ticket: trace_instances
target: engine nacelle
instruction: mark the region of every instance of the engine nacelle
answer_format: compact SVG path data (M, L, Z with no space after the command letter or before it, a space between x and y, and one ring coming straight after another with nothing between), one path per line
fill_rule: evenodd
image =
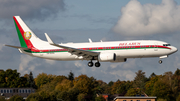
M116 57L116 60L114 61L110 61L113 62L126 62L127 60L127 58L124 58Z
M98 57L98 60L104 62L108 62L106 61L112 62L116 60L116 54L114 53L100 53Z

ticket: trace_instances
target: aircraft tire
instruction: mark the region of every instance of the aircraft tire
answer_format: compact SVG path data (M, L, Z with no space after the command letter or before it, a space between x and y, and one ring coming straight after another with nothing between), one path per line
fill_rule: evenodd
M159 64L162 64L162 60L159 60Z
M91 67L93 66L93 62L88 62L88 66Z
M95 65L96 67L100 67L101 64L98 62L96 62Z

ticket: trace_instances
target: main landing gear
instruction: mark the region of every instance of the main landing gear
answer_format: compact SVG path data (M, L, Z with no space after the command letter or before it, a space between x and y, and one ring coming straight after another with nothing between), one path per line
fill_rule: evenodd
M159 64L162 64L162 60L159 60Z
M93 61L92 63L92 59L89 63L88 61L88 66L91 67L94 65ZM95 64L95 66L96 67L100 67L100 64L98 60Z

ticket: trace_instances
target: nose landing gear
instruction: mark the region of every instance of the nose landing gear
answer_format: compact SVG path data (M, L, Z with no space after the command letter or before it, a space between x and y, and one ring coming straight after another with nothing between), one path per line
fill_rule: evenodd
M162 60L159 60L159 64L162 64Z

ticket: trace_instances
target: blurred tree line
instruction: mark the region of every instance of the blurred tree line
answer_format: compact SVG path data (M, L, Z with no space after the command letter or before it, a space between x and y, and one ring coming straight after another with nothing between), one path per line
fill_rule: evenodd
M158 98L157 101L180 101L180 71L178 68L173 74L170 70L170 72L166 72L162 75L157 75L153 73L148 77L145 76L145 72L141 70L137 71L134 80L130 81L124 81L118 80L115 82L111 81L108 83L104 82L101 80L97 80L93 77L87 77L89 76L83 74L78 76L79 77L74 77L74 75L71 71L68 76L58 75L53 75L44 73L40 73L36 78L33 78L33 75L31 71L30 74L25 74L24 76L20 76L20 72L19 74L16 70L7 69L9 70L3 71L5 70L0 70L0 87L3 88L11 88L32 87L36 89L37 89L35 93L30 94L26 100L29 101L82 101L86 100L87 101L105 101L105 99L100 95L103 94L109 94L111 95L116 94L128 96L140 96L142 95L155 96ZM14 99L12 101L17 98L18 99L23 99L19 97L21 96L14 96L10 99ZM0 100L2 100L4 98L0 97Z
M0 70L0 88L15 88L30 87L37 88L35 84L34 79L31 71L30 74L25 74L25 75L20 77L20 73L16 72L18 71L16 70L7 69L6 71L2 70Z

